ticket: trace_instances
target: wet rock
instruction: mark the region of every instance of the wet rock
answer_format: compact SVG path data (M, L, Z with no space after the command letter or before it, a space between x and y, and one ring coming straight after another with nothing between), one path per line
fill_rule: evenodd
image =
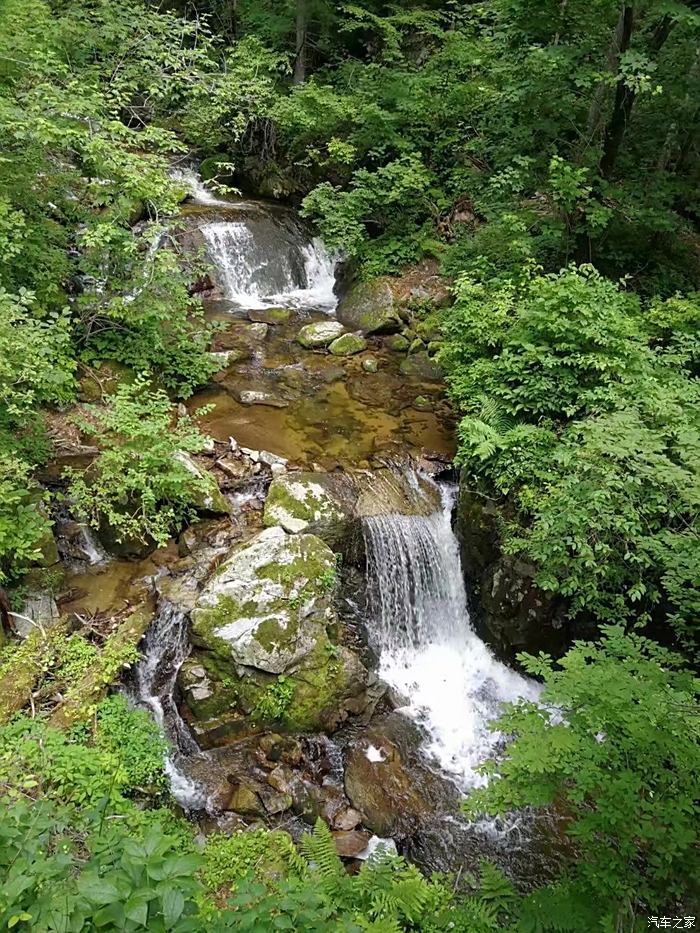
M229 350L215 351L209 352L209 358L222 370L226 369L234 363L240 361L245 355L234 349Z
M227 809L243 815L261 816L265 814L266 810L260 797L254 788L246 784L242 784L234 786L226 808Z
M44 590L31 588L19 613L13 616L14 629L17 635L22 638L27 638L32 632L37 630L45 632L54 627L59 622L60 614L55 598L51 592Z
M312 652L330 616L329 593L334 584L335 555L320 539L311 535L287 535L281 527L271 527L260 533L250 542L235 549L226 562L221 565L202 591L192 615L195 637L220 657L238 664L280 674Z
M262 323L273 326L286 323L289 319L291 315L291 311L286 308L269 308L265 309L256 309L248 311L248 317L251 322Z
M336 814L333 820L333 825L336 829L348 831L356 828L362 822L362 816L358 811L351 807L345 807Z
M384 344L388 349L394 352L405 352L409 349L410 342L404 335L400 334L389 335L385 340Z
M432 411L434 407L433 402L427 396L419 395L414 399L413 404L413 408L419 411Z
M366 850L371 837L370 833L354 830L347 831L339 830L335 830L332 834L336 849L338 855L343 858L358 858L360 854Z
M411 341L408 348L408 354L415 354L420 352L426 350L426 345L422 339L417 337Z
M377 359L373 357L369 357L362 360L362 368L365 372L370 373L378 373L379 364Z
M269 327L267 323L259 322L257 323L251 323L245 327L245 336L250 340L257 342L262 342L267 336Z
M462 480L458 504L456 528L473 617L479 634L505 662L514 663L519 652L538 654L541 650L558 657L564 652L570 640L569 623L566 616L566 607L562 600L555 598L539 589L535 582L536 569L532 564L501 553L498 529L499 513L494 504Z
M215 479L210 473L198 466L189 454L184 451L177 451L173 457L191 474L198 479L200 488L195 491L191 500L193 507L198 511L213 514L230 514L231 506L221 492Z
M410 771L405 765L402 755L397 745L380 733L371 732L353 747L348 754L345 773L345 790L354 808L361 813L363 823L380 836L401 835L414 830L418 820L429 816L431 801L424 798Z
M241 390L238 394L238 398L241 403L245 405L262 405L277 408L288 408L289 402L267 392L256 390Z
M383 333L391 333L400 330L402 324L389 280L384 277L368 282L356 283L341 300L336 313L339 320L350 329L364 334Z
M286 532L295 533L310 530L324 540L334 543L339 542L346 533L349 517L344 511L332 489L332 478L326 474L308 473L291 473L273 480L266 499L263 521L266 526L280 525Z
M401 364L400 371L403 375L427 381L440 381L443 375L441 367L425 352L421 351L409 355Z
M337 338L329 345L329 352L335 356L350 356L363 351L367 346L367 342L365 338L357 334L347 333Z
M305 348L310 349L326 347L343 334L345 333L345 327L339 321L331 320L308 324L302 327L297 335L296 339L299 344Z

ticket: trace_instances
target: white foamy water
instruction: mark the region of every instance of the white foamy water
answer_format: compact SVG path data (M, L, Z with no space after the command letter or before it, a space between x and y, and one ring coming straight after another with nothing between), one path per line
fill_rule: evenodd
M277 225L271 218L261 217L246 221L216 222L204 225L201 229L209 255L216 266L226 298L247 309L258 309L270 307L310 308L329 312L335 309L337 300L333 290L335 283L335 261L318 238L305 243L298 233Z
M147 707L171 746L171 750L165 761L165 771L170 781L172 796L185 809L192 810L206 807L208 797L203 787L185 774L178 764L181 755L198 755L200 749L179 714L173 695L178 672L189 651L186 614L169 603L162 601L156 618L149 628L144 639L141 659L136 667L132 699L138 704Z
M197 203L215 206L223 206L230 203L220 199L214 194L206 188L200 177L192 168L186 167L187 168L173 169L170 173L171 177L182 182L190 193L191 198Z
M487 780L475 769L493 754L501 735L490 731L487 723L497 717L502 703L522 698L537 700L539 687L498 661L471 628L456 538L451 527L451 499L445 496L442 509L429 516L386 515L363 519L370 588L370 637L379 654L379 675L408 700L401 711L421 724L427 732L426 750L444 770L453 775L464 790L479 786Z

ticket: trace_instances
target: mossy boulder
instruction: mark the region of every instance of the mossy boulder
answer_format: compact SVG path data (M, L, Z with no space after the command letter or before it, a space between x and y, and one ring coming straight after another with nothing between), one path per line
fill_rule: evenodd
M276 674L283 673L311 653L331 616L330 596L335 584L335 555L320 538L307 534L289 535L280 527L271 527L258 534L249 542L236 548L203 588L192 615L194 640L221 658L229 660L233 665L243 665Z
M328 474L310 473L293 473L275 478L270 486L265 503L263 519L265 526L279 525L290 534L309 530L333 545L337 545L346 533L349 519L332 487L332 479Z
M401 363L400 370L401 374L406 376L415 378L423 381L434 382L441 381L443 374L442 369L435 360L431 359L427 352L423 351L419 351L410 355Z
M329 320L308 324L301 328L296 338L297 342L303 347L307 349L313 349L326 347L345 333L345 328L341 322L333 320Z
M346 333L336 339L330 344L329 349L330 353L336 356L350 356L363 351L367 346L367 342L365 338L358 334Z
M384 342L386 347L393 352L405 352L409 349L410 342L408 338L402 334L392 334L386 338Z
M400 330L403 325L389 280L383 277L369 282L355 283L339 303L336 317L351 330L365 334L384 333L394 333Z
M285 732L332 731L350 716L364 711L368 703L368 673L356 655L348 648L333 644L325 630L318 633L314 649L290 672L276 676L254 668L238 667L234 670L210 652L195 650L178 674L178 683L186 705L194 721L192 725L201 742L206 745L214 745L247 735L251 732L272 728Z

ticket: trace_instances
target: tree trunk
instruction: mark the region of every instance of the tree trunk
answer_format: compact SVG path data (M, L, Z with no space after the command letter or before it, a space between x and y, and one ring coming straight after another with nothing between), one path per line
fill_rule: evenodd
M629 43L629 33L625 42L625 35L628 18L631 32L632 7L623 5L607 55L607 65L609 73L616 74L619 70L621 52L626 50ZM589 112L587 129L590 140L596 135L601 123L603 106L605 101L608 85L608 81L602 80L597 86Z
M294 63L293 80L294 84L300 84L304 82L306 77L306 55L307 35L308 17L307 0L297 0L296 7L296 54Z
M613 111L606 129L600 166L601 175L605 178L611 177L623 139L628 126L635 98L636 92L625 83L624 79L620 78L617 83ZM665 15L657 24L649 44L649 52L656 56L667 39L674 25L674 20ZM631 6L624 9L629 12L622 39L620 54L629 47L633 26L633 11Z

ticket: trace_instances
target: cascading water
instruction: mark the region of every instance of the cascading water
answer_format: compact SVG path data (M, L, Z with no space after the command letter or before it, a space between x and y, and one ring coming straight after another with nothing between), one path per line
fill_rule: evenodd
M210 257L217 268L227 298L244 308L251 309L280 306L296 308L306 308L331 312L338 303L334 293L335 277L335 262L319 239L305 240L301 231L276 222L270 217L263 216L242 221L218 221L204 225L201 229Z
M370 598L370 638L379 655L379 675L408 700L402 711L423 726L428 735L427 753L466 790L484 784L485 778L476 769L493 753L500 736L488 730L488 722L497 717L501 703L521 698L537 699L538 687L497 661L471 628L456 539L451 527L452 491L443 491L441 509L429 515L380 515L363 519Z
M166 601L161 599L158 615L148 630L144 639L141 658L135 670L131 698L138 704L148 708L173 749L165 761L165 770L170 780L173 796L184 809L192 810L206 807L206 793L203 788L185 774L179 766L180 757L200 754L199 747L180 716L174 698L175 683L179 669L189 653L189 646L186 614Z
M200 177L193 168L189 167L174 169L170 173L172 178L182 182L190 192L190 196L196 203L216 206L228 205L227 202L218 198L205 186Z

